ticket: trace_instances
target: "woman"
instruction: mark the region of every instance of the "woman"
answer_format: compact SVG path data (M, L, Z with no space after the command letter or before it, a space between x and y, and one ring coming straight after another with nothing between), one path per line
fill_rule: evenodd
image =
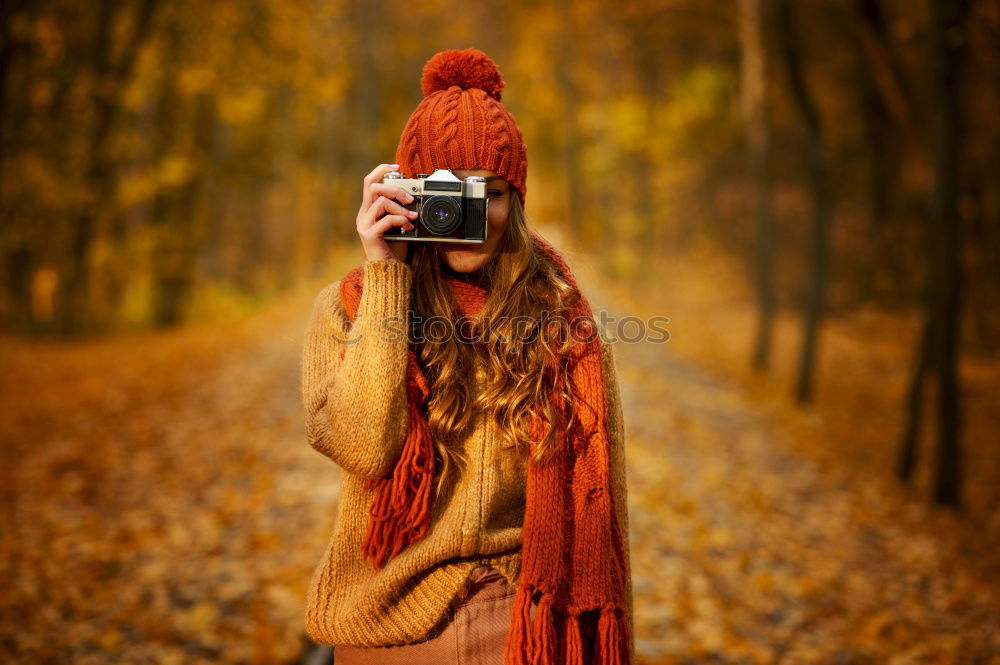
M500 101L503 80L496 66L482 51L468 49L439 52L423 67L423 98L403 130L395 164L381 164L365 177L357 228L367 260L318 294L306 331L301 363L307 440L344 469L336 527L309 585L305 616L307 633L317 643L333 645L336 664L561 663L630 663L634 659L622 416L611 350L593 325L592 313L563 257L527 225L523 211L527 167L526 148L516 122ZM411 176L448 168L460 177L485 175L489 199L487 242L480 244L386 241L383 234L394 225L412 229L417 214L404 208L410 195L382 177L392 169Z

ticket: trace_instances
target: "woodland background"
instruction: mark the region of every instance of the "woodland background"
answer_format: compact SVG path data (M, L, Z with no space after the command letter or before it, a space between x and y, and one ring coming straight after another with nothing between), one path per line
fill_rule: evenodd
M1000 334L1000 3L995 0L673 0L373 3L356 0L97 0L90 2L6 0L0 7L0 399L1 408L0 655L14 663L286 663L327 658L302 633L303 592L333 526L340 472L304 443L297 380L301 335L313 294L363 259L354 227L362 177L392 159L402 126L420 98L421 65L439 49L476 46L496 60L507 83L502 99L521 125L529 151L528 217L570 257L594 306L625 316L670 316L667 344L615 344L627 429L631 550L639 659L655 663L1000 663L1000 441Z

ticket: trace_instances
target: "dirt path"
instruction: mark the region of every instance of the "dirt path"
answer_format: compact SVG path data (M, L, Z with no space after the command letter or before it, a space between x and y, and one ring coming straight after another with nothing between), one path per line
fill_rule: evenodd
M292 662L304 652L301 609L307 582L334 524L339 474L335 465L308 447L302 435L298 377L302 328L317 284L241 323L65 348L11 342L4 344L6 412L3 429L6 475L2 561L7 571L0 659L13 662L142 663ZM952 546L946 522L870 478L859 478L794 451L768 411L729 383L674 353L669 344L614 344L626 419L632 552L638 652L646 663L990 663L1000 651L996 575ZM595 308L609 308L610 295L583 280Z

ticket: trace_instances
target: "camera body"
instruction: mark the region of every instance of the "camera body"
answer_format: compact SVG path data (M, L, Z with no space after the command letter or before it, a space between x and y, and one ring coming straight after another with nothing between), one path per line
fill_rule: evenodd
M390 227L382 236L388 240L426 241L468 243L484 243L487 238L487 216L488 200L485 178L478 176L470 176L462 180L449 170L439 169L432 174L417 174L415 178L407 178L402 172L392 171L385 174L382 182L400 187L412 195L415 199L409 204L400 203L407 209L416 211L420 214L413 220L414 230L407 231L398 226Z

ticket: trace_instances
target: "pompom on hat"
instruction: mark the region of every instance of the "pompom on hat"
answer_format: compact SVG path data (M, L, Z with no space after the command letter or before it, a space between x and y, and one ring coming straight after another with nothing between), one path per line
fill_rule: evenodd
M527 148L520 129L513 116L501 102L501 93L505 84L497 66L483 51L473 48L460 50L444 50L432 56L423 67L421 86L424 97L410 116L402 132L396 154L396 161L407 176L412 177L419 173L429 174L438 169L479 169L492 170L507 181L517 191L523 205L526 196Z

